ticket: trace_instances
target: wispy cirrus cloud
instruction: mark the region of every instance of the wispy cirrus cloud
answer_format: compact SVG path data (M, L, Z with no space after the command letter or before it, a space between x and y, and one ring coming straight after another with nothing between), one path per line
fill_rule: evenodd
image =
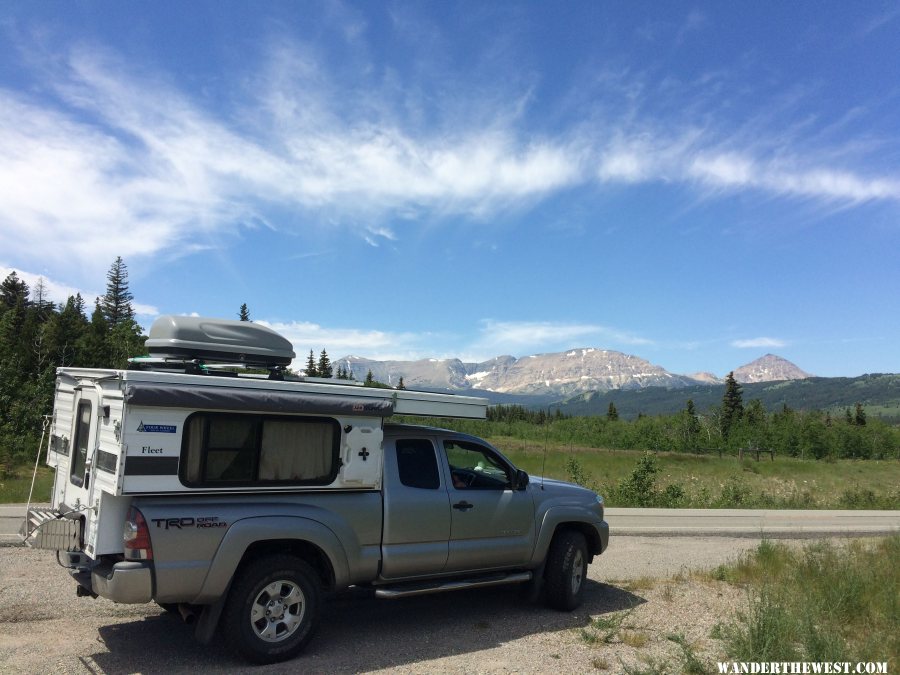
M212 112L162 77L155 78L126 71L103 50L73 49L61 67L48 69L51 100L0 90L0 153L6 158L0 167L0 246L24 256L42 248L39 244L51 237L61 245L41 253L50 257L76 258L90 266L118 255L132 257L182 247L196 240L268 220L264 213L272 207L287 207L330 215L326 220L380 220L390 213L410 218L421 212L482 216L510 204L535 199L581 180L578 157L567 140L522 137L517 130L502 125L423 134L403 127L402 120L340 116L341 94L319 84L328 79L314 63L307 66L315 72L303 79L262 78L263 92L230 118ZM377 224L363 228L360 234L373 242L394 237L390 230Z
M757 338L733 340L730 345L736 348L781 348L786 346L790 343L782 339L767 337L757 337Z
M730 191L754 190L774 196L808 198L832 201L859 203L870 201L900 201L900 178L879 176L867 177L856 172L803 161L761 157L748 151L733 151L719 148L718 140L712 135L689 131L676 138L655 138L645 134L619 140L601 153L596 175L601 183L630 183L661 182L695 184L712 189Z
M772 119L758 118L735 128L711 91L729 86L722 75L677 87L631 72L597 80L595 98L613 101L600 111L583 102L585 120L534 133L523 120L533 97L509 84L492 82L509 96L475 101L462 113L456 104L446 118L420 110L434 93L403 82L343 81L333 76L337 67L307 46L278 40L242 77L253 82L240 103L222 108L176 85L172 74L129 70L116 55L96 47L63 47L60 59L31 66L42 78L39 95L0 89L0 248L25 261L52 260L57 268L74 260L93 279L112 259L206 250L247 228L264 222L275 228L344 225L375 247L396 237L388 221L485 219L508 210L521 210L576 186L602 190L610 184L669 183L704 194L753 190L772 196L854 204L873 201L900 202L900 175L889 169L867 169L865 151L842 153L788 129L774 135ZM286 209L310 216L289 225L269 215ZM683 116L662 121L656 109L684 110ZM704 16L691 14L685 29L703 29ZM449 90L439 100L454 101L461 93ZM685 90L694 97L684 102L673 93ZM402 108L393 101L400 90L405 95ZM364 40L364 31L353 29L353 40Z

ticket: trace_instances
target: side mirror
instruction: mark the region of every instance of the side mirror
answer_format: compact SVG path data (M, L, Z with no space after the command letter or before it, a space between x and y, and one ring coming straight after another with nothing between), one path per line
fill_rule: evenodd
M515 490L524 490L529 483L529 476L526 472L522 470L518 470L516 475L515 484Z

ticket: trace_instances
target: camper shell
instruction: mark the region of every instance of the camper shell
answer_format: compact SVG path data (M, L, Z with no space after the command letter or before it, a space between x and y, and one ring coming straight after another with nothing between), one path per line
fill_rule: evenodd
M353 490L378 490L381 486L383 421L394 415L485 419L487 402L484 398L370 387L351 381L296 378L284 374L285 359L294 355L289 342L270 329L253 323L167 316L156 321L146 345L152 357L132 359L134 370L58 368L47 463L57 469L50 511L33 511L34 522L68 512L70 521L37 528L32 544L56 548L61 531L73 538L65 548L84 551L89 557L122 552L121 523L134 496ZM198 434L261 434L258 463L229 477L227 468L205 467L186 465L194 460L189 445ZM305 450L281 437L301 430L315 440L316 463L329 465L313 477L290 471L291 460L264 444L288 443L283 452L297 453ZM240 446L225 439L215 454L218 464L237 459L255 439L243 439ZM235 372L235 366L270 370L268 374ZM249 421L241 426L236 417Z

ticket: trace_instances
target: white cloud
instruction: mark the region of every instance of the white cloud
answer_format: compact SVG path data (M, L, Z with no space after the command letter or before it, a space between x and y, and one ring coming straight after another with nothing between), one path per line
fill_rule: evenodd
M373 247L397 237L384 223L392 219L488 218L582 184L668 182L718 191L755 190L778 196L841 202L900 201L900 176L856 169L867 165L866 156L844 158L833 148L808 147L759 116L735 130L725 122L727 104L697 92L714 91L718 81L667 89L636 72L598 78L600 91L586 90L584 97L613 102L586 122L537 135L524 125L530 98L512 85L492 83L506 94L480 100L466 91L467 106L425 128L421 104L434 94L409 86L403 108L395 103L397 83L342 83L317 54L300 45L274 41L267 62L242 76L250 83L239 108L212 108L196 95L175 86L165 74L130 71L117 55L82 47L65 51L58 61L33 64L42 95L0 91L0 250L30 266L74 267L84 279L95 278L117 254L132 260L168 252L207 249L210 239L261 223L288 226L266 216L271 209L316 213L313 222L353 226ZM683 27L687 31L704 27L704 16L692 11ZM645 110L660 107L677 112L663 122ZM460 92L443 91L442 98L455 104ZM675 96L697 96L684 106ZM358 105L346 105L351 94Z
M622 345L651 345L652 341L604 326L589 324L543 322L506 322L486 320L482 321L481 334L476 344L483 352L495 351L490 356L519 350L518 354L531 353L545 349L565 349L577 346L604 346L600 344L589 345L578 344L578 341L602 341Z
M40 253L59 262L73 257L90 267L119 255L130 259L185 245L202 233L232 230L237 226L266 220L261 213L273 205L320 210L378 221L386 214L426 208L448 214L487 215L514 201L551 192L581 180L578 153L565 141L522 137L514 128L460 128L453 134L416 134L390 119L377 121L340 115L347 101L322 85L314 63L304 64L310 76L297 82L284 72L261 78L250 107L240 112L240 125L205 110L187 94L160 80L124 71L112 55L77 48L49 83L59 98L54 102L0 90L0 201L0 245L22 257L33 256L50 237L58 244ZM360 234L393 239L391 231L377 224ZM292 67L297 61L276 55L274 67Z
M311 349L317 358L322 349L326 349L332 359L350 355L356 355L379 360L387 360L398 359L402 360L424 358L430 355L422 350L432 337L427 334L389 332L371 329L343 328L331 328L308 322L270 322L265 320L256 322L271 328L292 342L297 356L297 363L305 361Z
M856 203L871 201L900 201L900 179L892 177L869 177L844 169L817 165L815 158L787 160L762 156L760 149L751 147L745 150L719 149L723 144L714 132L698 133L694 130L672 138L658 137L645 133L619 138L600 151L596 174L601 183L675 182L702 186L720 190L757 190L771 195Z
M735 340L730 343L732 347L741 348L780 348L789 345L786 341L780 339L768 337L757 337L759 338L747 339L743 339Z
M294 322L260 320L260 324L268 326L290 340L297 355L297 363L305 361L311 349L317 358L322 349L326 349L332 359L353 355L380 360L415 360L427 358L458 358L464 361L477 362L503 354L511 354L518 357L543 351L563 350L579 346L587 346L586 342L622 345L652 345L651 341L603 326L544 322L499 322L487 320L481 322L478 336L472 341L460 340L458 335L440 334L429 332L394 332L363 328L333 328L309 322Z

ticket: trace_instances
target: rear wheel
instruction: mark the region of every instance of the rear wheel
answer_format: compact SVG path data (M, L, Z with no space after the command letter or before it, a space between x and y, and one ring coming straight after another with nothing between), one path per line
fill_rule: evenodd
M240 571L230 593L222 619L222 627L230 645L244 658L257 663L272 663L292 658L299 653L311 637L317 622L320 600L320 585L315 571L301 559L288 555L273 555L256 560Z
M552 541L548 555L545 571L545 587L547 603L555 609L566 611L574 610L581 604L587 572L587 547L584 535L576 531L564 531L557 534Z

